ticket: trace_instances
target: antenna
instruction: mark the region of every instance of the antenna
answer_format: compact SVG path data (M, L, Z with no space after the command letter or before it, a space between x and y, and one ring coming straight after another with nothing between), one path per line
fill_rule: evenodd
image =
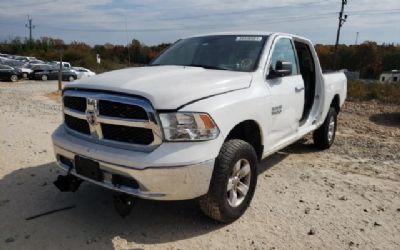
M130 60L131 62L130 55L130 48L129 50L130 45L128 32L127 27L127 19L126 10L125 13L125 30L127 42L127 46L128 58L128 67L130 67Z

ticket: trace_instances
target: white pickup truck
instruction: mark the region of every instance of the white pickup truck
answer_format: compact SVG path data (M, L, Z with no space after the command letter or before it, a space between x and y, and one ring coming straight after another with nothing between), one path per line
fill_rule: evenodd
M60 167L67 171L72 183L77 180L85 180L110 189L145 199L164 200L197 199L201 210L213 219L223 222L232 222L243 214L251 202L257 184L257 166L260 160L287 146L312 132L316 147L327 150L334 142L338 114L346 98L347 80L342 72L326 74L322 73L317 55L310 40L295 35L260 32L244 32L239 33L223 33L195 36L179 40L166 50L148 66L118 70L91 77L66 85L63 91L63 110L64 122L52 135L56 158Z

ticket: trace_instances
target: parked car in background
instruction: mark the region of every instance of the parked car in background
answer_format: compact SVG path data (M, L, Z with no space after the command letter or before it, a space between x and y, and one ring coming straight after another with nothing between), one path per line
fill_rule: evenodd
M32 60L27 63L29 64L45 64L45 62L41 60Z
M32 71L29 75L29 79L35 79L35 74L39 72L52 70L55 69L56 69L55 66L47 64L34 64L36 65L32 65L32 68L31 66Z
M27 79L29 77L29 73L30 74L33 72L32 67L32 65L28 64L24 64L21 66L17 68L21 71L22 77L23 78Z
M45 81L50 80L58 80L59 74L59 69L51 69L49 70L45 70L40 72L36 72L34 75L34 79L37 80L41 80ZM71 82L77 79L77 74L69 70L63 70L62 73L62 80L65 81L69 81Z
M0 64L5 65L11 66L12 67L16 66L20 66L24 64L25 63L18 60L8 58L4 57L0 57Z
M88 69L81 67L72 67L71 71L75 72L77 75L78 79L82 78L89 77L96 75L96 73Z
M13 59L6 57L1 57L0 55L0 64L5 65L7 65L11 66L20 64L20 65L24 64L23 62Z
M68 68L68 69L72 68L71 64L68 62L62 62L63 69L64 68ZM52 61L54 62L52 62L50 63L59 67L60 62L56 61Z
M14 68L7 65L0 65L0 80L5 81L10 81L14 82L19 81L17 80L21 77L21 73L19 70L15 69Z
M38 60L34 57L24 56L13 56L13 59L25 62L33 61L34 60Z
M5 56L2 54L0 54L0 63L1 63L5 60L9 60L10 58Z
M1 58L3 59L0 59L0 64L5 65L7 65L16 69L21 72L21 77L24 78L28 78L29 74L33 71L29 68L28 64L18 60L10 59L6 58L8 59Z
M12 58L12 55L0 53L0 57Z

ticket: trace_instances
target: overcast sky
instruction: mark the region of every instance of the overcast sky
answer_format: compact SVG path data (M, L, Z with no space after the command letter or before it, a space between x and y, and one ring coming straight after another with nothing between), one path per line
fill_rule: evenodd
M24 26L27 22L27 14L31 16L36 27L33 31L34 38L49 37L60 38L67 42L74 41L81 41L92 45L106 43L125 44L134 37L149 46L163 42L173 42L180 38L193 34L223 31L246 30L276 31L293 33L307 37L316 43L331 44L335 42L337 23L341 0L274 0L159 0L70 0L66 1L54 0L2 0L0 4L0 40L10 39L17 36L22 37L28 37L28 29ZM381 43L400 43L400 0L349 0L345 10L349 16L342 30L341 43L355 44L356 32L360 32L359 41L372 40Z

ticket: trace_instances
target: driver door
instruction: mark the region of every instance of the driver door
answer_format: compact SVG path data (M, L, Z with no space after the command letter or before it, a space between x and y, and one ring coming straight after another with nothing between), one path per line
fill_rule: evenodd
M270 142L274 145L278 145L284 142L297 132L303 111L304 103L304 83L301 75L299 71L298 63L292 39L289 37L278 37L274 42L271 55L267 67L267 71L266 82L267 86L270 90L270 97L271 110L267 110L271 115L271 121L269 130L270 134ZM287 66L286 70L282 70L282 64Z

